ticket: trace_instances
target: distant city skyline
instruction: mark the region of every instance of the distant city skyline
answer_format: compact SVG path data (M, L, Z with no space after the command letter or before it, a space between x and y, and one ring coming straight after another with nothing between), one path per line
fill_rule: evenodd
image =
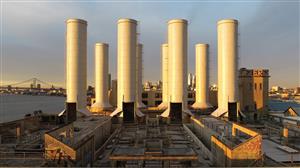
M233 18L239 20L239 68L270 69L270 86L295 87L300 86L299 31L299 1L274 1L236 2L232 1L224 2L187 2L183 1L163 2L119 2L97 1L91 2L36 2L2 1L1 6L1 31L2 44L1 59L1 84L9 84L35 77L50 83L65 87L65 20L69 18L79 18L87 20L88 24L88 85L94 85L94 43L99 42L109 43L109 68L114 80L117 75L117 58L116 54L117 46L117 20L121 18L132 18L139 21L140 42L144 45L144 73L143 77L144 81L156 81L161 79L161 44L166 43L167 29L167 21L174 18L183 18L189 20L188 33L188 73L194 73L195 67L195 43L208 43L210 47L210 84L217 84L217 21L226 18Z

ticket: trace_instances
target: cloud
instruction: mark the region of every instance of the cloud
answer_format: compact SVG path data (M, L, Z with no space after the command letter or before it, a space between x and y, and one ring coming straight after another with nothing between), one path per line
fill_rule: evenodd
M294 77L299 71L299 61L295 61L299 55L299 6L291 3L268 3L254 2L242 3L238 2L234 3L191 3L177 2L172 4L168 3L143 3L139 2L133 3L62 3L51 3L5 3L3 7L3 67L4 80L16 81L34 77L42 77L47 79L46 81L64 84L65 29L64 21L68 18L82 18L88 20L88 78L89 84L93 84L94 70L94 43L99 41L110 43L109 53L110 69L112 78L116 78L117 22L118 18L130 17L140 21L139 29L141 33L140 40L144 45L144 80L156 80L160 79L161 70L160 45L166 41L167 29L167 20L174 18L185 18L189 20L189 39L188 72L194 72L194 44L201 42L210 44L210 69L211 83L216 83L217 77L216 21L223 18L237 18L240 22L240 66L270 68L272 76L271 82L289 86L295 85ZM279 80L283 74L290 74L289 81ZM284 68L283 61L292 66L289 70Z

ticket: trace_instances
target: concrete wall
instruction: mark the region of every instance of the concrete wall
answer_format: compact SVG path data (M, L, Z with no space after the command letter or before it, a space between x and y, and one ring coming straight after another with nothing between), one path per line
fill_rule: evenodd
M9 142L13 139L10 138L13 137L19 138L24 135L30 133L34 132L40 129L41 123L40 125L40 120L38 116L34 116L32 117L27 117L23 119L18 120L0 124L0 134L2 138L2 139L0 142L6 143L15 143L13 142ZM7 137L11 137L8 139L7 138ZM5 141L7 140L9 141L7 142Z
M110 135L112 131L111 130L111 120L106 121L104 124L103 124L97 127L93 132L94 137L95 141L95 150L96 150L102 146L106 140Z
M262 141L262 136L254 131L234 123L228 127L232 129L231 131L232 137L237 136L237 131L250 136L250 138L245 140L237 145L232 142L231 139L227 139L229 136L222 136L214 131L216 125L212 125L209 123L205 123L201 119L197 119L193 117L191 119L191 124L188 125L192 132L194 133L210 152L206 152L211 156L210 159L215 166L223 166L221 167L230 166L247 166L262 157L261 145ZM218 137L223 137L221 139Z
M190 127L194 134L204 143L206 147L210 149L211 147L211 136L216 135L218 134L211 129L205 126L203 122L201 120L197 119L196 119L192 117L191 119L191 123Z
M251 166L250 164L257 160L261 159L262 157L262 136L256 132L249 129L240 125L233 123L232 126L232 130L231 132L233 137L237 136L237 131L239 131L250 136L250 138L236 145L232 144L233 145L230 145L225 141L217 136L211 136L211 150L214 156L214 162L217 166L221 166L225 167L230 166Z
M253 91L254 86L253 85L253 70L246 69L242 68L239 72L239 92L240 94L239 98L240 102L240 109L244 112L251 111L255 111L255 105ZM245 96L246 95L248 96Z
M65 153L65 158L69 158L74 164L71 166L91 166L96 158L95 151L99 149L105 142L109 137L111 133L111 120L109 119L98 125L94 128L90 128L90 133L88 133L83 137L76 136L76 132L74 135L74 129L73 124L69 124L51 131L45 134L45 143L46 159L58 159L58 155L56 155L57 152L62 151ZM64 136L64 139L59 137Z
M143 94L146 94L147 94L147 97L143 97L143 95L142 94L142 100L146 106L147 105L149 107L154 107L159 105L160 104L156 105L156 101L158 103L162 101L162 91L160 90L146 90L148 91L143 91ZM209 102L212 106L217 107L217 91L214 91L210 90L209 93ZM188 105L192 105L195 101L195 91L187 91L187 103ZM156 97L156 94L159 94L159 97Z
M268 99L269 81L269 70L257 69L253 71L254 81L254 87L255 87L255 83L256 85L256 89L254 88L254 95L254 100L256 104L256 108L260 114L261 115L263 115L263 113L267 112L268 106Z

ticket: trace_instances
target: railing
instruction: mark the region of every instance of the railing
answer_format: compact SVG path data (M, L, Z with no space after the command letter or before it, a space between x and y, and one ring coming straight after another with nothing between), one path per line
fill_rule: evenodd
M44 152L0 152L0 160L5 160L9 159L14 160L44 160Z

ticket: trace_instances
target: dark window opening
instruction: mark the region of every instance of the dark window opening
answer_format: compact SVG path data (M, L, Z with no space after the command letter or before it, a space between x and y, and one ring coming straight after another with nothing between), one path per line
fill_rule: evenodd
M188 105L190 105L194 104L194 101L188 101Z
M161 98L162 96L162 94L160 93L155 93L155 98Z
M262 83L260 83L260 90L262 90Z
M161 101L155 101L155 105L157 106L161 104L163 102Z
M148 93L142 93L142 98L148 98Z
M188 93L188 98L193 98L194 97L194 93Z

